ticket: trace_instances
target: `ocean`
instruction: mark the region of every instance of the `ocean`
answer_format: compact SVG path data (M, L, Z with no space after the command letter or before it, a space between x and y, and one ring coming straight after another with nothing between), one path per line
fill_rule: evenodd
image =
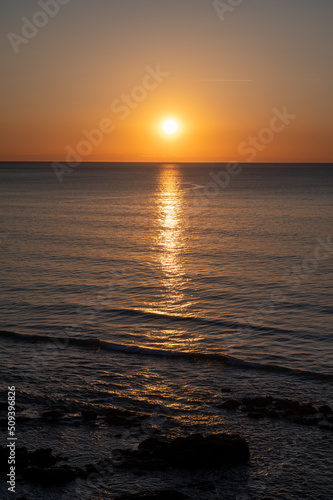
M332 430L281 419L249 418L243 411L229 412L216 408L224 400L261 396L286 398L316 405L333 405L332 291L333 255L332 209L333 205L333 165L295 164L200 164L86 163L59 177L49 163L4 163L0 164L2 221L0 231L0 245L3 264L0 314L1 378L2 403L7 399L7 386L14 386L22 420L17 422L18 443L31 449L50 447L79 466L110 455L111 450L136 446L148 434L187 435L191 433L235 432L247 438L251 452L250 464L226 472L205 469L199 479L212 485L206 490L194 485L199 475L192 472L151 471L147 476L117 470L95 485L79 480L58 489L17 483L18 498L24 494L30 499L111 499L122 493L165 487L180 488L193 499L330 499L333 481ZM118 432L101 422L94 426L79 425L72 420L53 427L39 419L44 411L63 405L74 419L85 405L100 411L112 407L148 414L150 423ZM0 493L7 499L7 485L2 483Z

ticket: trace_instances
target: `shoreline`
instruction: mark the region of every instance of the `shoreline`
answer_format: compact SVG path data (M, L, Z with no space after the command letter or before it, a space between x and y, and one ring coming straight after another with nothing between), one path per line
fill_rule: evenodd
M172 413L152 420L152 415L136 412L111 406L108 411L97 411L91 404L75 414L68 413L69 408L57 406L34 418L24 417L24 411L18 411L18 424L21 433L24 429L29 432L35 433L43 428L49 438L47 448L25 447L16 449L21 461L25 458L27 467L25 473L19 472L17 478L17 491L23 489L27 499L43 499L50 487L56 496L58 489L54 484L61 482L66 491L80 488L80 496L67 498L88 498L91 491L97 492L101 488L110 488L118 475L121 483L124 474L130 474L134 483L129 492L118 484L113 495L105 497L116 500L147 498L167 499L169 494L179 494L179 498L212 498L213 492L221 487L219 477L222 473L223 479L222 483L226 482L231 493L233 483L237 491L238 485L237 477L247 476L254 465L254 456L257 452L255 441L251 435L246 435L243 443L247 442L250 448L249 462L244 461L244 465L223 463L200 464L195 448L185 456L194 457L192 464L188 467L177 461L173 464L160 460L161 456L151 456L157 443L164 443L164 455L169 457L165 442L190 439L194 432L187 426L182 426ZM308 403L285 399L275 400L269 396L249 397L239 401L224 396L216 407L221 416L220 432L226 436L234 434L227 430L223 420L231 415L235 420L235 428L245 419L253 423L251 427L258 425L266 426L276 423L291 435L296 426L300 434L319 433L332 441L333 419L333 410L327 405L317 408ZM95 459L84 464L76 459L82 452L78 440L75 454L61 453L56 449L60 447L59 434L71 435L73 431L85 435L109 435L112 440L119 444L107 454L96 453ZM175 477L174 488L149 488L156 496L147 496L147 490L142 486L156 482L156 474L168 477L169 487L173 482L170 478ZM205 471L204 476L214 476L215 480L192 481L180 488L178 480L201 470ZM243 493L230 498L241 499L250 499L254 498L250 485L246 493L246 480L242 487ZM313 411L327 421L327 427L319 426L312 417ZM216 432L212 433L207 425L207 436L218 436ZM0 447L0 456L3 462L5 451ZM269 489L264 483L260 486L267 494ZM140 492L145 492L146 496L138 496ZM92 452L93 441L88 446ZM301 498L312 498L305 495ZM34 496L35 489L38 493ZM128 446L122 446L127 442Z

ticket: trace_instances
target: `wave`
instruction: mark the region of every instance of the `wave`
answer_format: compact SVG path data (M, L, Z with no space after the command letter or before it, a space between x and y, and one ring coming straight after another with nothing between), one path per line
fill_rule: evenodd
M106 308L101 310L105 314L112 314L112 318L121 317L128 317L175 322L179 322L192 323L199 326L213 326L226 328L230 328L236 331L239 328L247 328L250 326L245 322L241 322L234 320L228 320L210 319L197 316L185 316L181 314L174 313L172 314L161 311L159 311L148 309L124 308ZM267 334L281 333L286 334L294 334L295 332L288 329L256 325L255 327L256 331L263 332Z
M60 337L49 335L19 333L10 331L0 331L0 338L8 338L17 341L24 341L32 343L41 343L45 342L52 343L60 349L70 346L79 347L87 349L100 350L118 352L131 355L138 355L187 360L191 362L203 361L208 363L221 364L232 366L237 366L248 369L261 370L271 372L282 372L288 374L298 375L323 380L333 380L333 374L328 374L291 368L279 365L251 362L225 354L217 353L180 351L159 349L134 345L130 345L113 343L96 338Z

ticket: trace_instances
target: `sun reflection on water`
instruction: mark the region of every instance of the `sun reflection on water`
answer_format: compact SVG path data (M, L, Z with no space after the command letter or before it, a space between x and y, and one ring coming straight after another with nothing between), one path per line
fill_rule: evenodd
M185 292L186 282L186 271L184 265L184 253L186 245L186 219L184 215L184 191L182 187L183 182L180 168L176 165L162 165L158 178L158 186L156 202L156 226L155 247L157 251L157 264L161 278L161 284L164 290L164 296L163 305L159 313L163 315L181 318L188 315L189 302ZM168 350L188 350L189 343L192 339L187 330L176 321L174 325L171 324L163 328L151 330L148 334L150 344Z
M181 185L182 178L179 169L176 165L165 165L160 173L159 180L158 213L159 230L158 241L160 252L160 262L164 276L163 283L166 290L166 306L176 312L185 307L183 290L185 272L182 262L182 257L185 244L184 225L184 220L182 211L183 203Z

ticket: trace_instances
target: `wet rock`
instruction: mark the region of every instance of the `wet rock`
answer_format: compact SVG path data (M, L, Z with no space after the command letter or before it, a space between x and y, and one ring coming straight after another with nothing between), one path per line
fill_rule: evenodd
M53 466L56 462L61 461L66 461L68 457L52 456L52 449L39 449L29 453L26 447L20 447L16 449L16 469L19 474L21 470L30 466L45 467ZM8 454L8 448L0 446L0 471L5 471L7 466Z
M242 404L246 405L244 406L249 406L259 408L263 408L268 406L272 404L273 402L273 398L269 396L264 396L264 397L244 398L242 400Z
M254 419L260 419L265 417L266 416L265 414L261 412L257 412L253 411L248 413L248 417Z
M273 419L277 419L281 418L280 414L276 411L274 410L269 410L266 412L266 416Z
M248 461L250 454L248 444L244 439L237 435L219 434L215 434L204 437L200 434L196 434L190 436L177 438L170 441L163 441L153 438L149 438L141 443L137 452L134 452L134 456L142 459L146 458L162 460L175 467L184 468L196 468L205 466L234 465L244 463Z
M316 418L311 418L299 417L295 417L293 421L298 424L304 425L311 426L318 424L320 419Z
M65 413L61 410L51 410L43 413L41 417L45 422L49 422L51 423L56 421L65 415Z
M269 396L260 397L242 398L240 407L238 400L228 400L216 407L223 409L232 409L236 410L239 406L241 411L247 414L248 418L259 419L266 417L274 419L283 418L304 425L316 425L324 419L329 423L333 423L333 410L327 405L321 405L318 409L309 403L301 403L298 401L285 398L273 398ZM319 412L324 416L320 419L318 415ZM325 421L321 423L325 425Z
M160 491L150 492L150 491L132 494L127 494L115 497L115 500L185 500L189 497L180 492L173 490L162 490Z
M85 472L81 468L64 465L62 466L57 466L45 469L44 468L30 467L22 470L21 473L22 477L27 481L33 483L37 483L46 486L60 485L72 481L80 476L84 476Z
M57 461L62 460L67 460L67 457L63 457L53 456L52 453L52 449L39 449L35 451L34 452L28 453L28 459L30 464L38 466L47 467L54 465Z
M309 415L313 415L317 413L317 410L310 404L303 404L299 406L299 408L298 413L303 416Z
M229 400L227 401L217 405L216 407L220 409L227 410L234 410L238 408L241 404L240 401L236 400Z
M294 412L294 414L297 414L300 407L300 403L298 401L294 401L289 399L276 399L274 402L274 409L280 411L285 411Z
M95 420L98 418L98 414L97 411L88 409L84 409L81 414L84 421L90 421Z
M117 416L107 416L105 419L108 424L114 426L129 426L134 425L137 423L136 422L125 417Z
M333 426L331 425L330 425L323 424L318 427L323 430L333 431Z
M332 414L333 412L333 410L327 405L323 405L318 408L318 410L319 412L324 414L325 415Z
M144 415L139 415L132 411L128 410L123 410L115 408L108 409L105 417L105 421L110 425L117 426L126 426L128 427L139 424L142 419L148 418Z

